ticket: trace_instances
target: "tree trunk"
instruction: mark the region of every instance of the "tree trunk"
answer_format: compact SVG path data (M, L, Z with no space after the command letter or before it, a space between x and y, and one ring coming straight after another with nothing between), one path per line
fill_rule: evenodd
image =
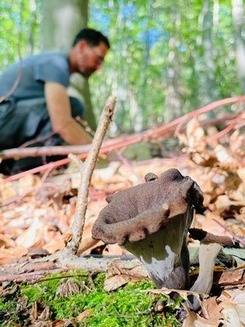
M238 74L240 81L242 92L244 95L245 93L245 52L244 25L245 27L244 20L245 11L244 9L243 0L233 0L232 3L232 11L234 30L236 46L236 54L237 64Z
M139 132L143 130L145 124L144 120L144 112L146 112L145 100L147 95L147 71L146 67L149 65L150 59L150 47L151 47L150 43L149 32L150 26L150 22L152 19L153 13L153 9L152 0L148 0L148 17L147 30L144 32L145 34L144 49L142 55L142 61L141 80L139 92L139 99L136 109L137 107L137 114L135 117L135 123L134 130L135 132Z
M180 45L179 35L179 31L181 20L181 15L177 7L172 9L172 15L171 13L172 21L173 34L169 40L169 53L167 59L168 68L167 73L166 98L165 103L164 120L168 122L182 115L182 103L181 98L182 98L180 89L181 73L181 67L179 55L179 51L178 49Z
M43 0L42 5L41 39L41 47L43 51L50 50L55 50L68 51L72 44L74 38L81 28L85 27L87 25L88 17L88 0L73 0L69 1L63 0ZM84 102L86 108L85 119L87 119L89 124L92 129L96 129L96 124L93 112L88 81L78 74L73 74L71 77L71 83L68 91L70 95L77 97L83 104Z
M70 0L69 2L65 0L42 0L42 10L41 33L41 48L44 50L61 50L68 51L72 43L74 37L79 30L87 25L88 13L88 0Z
M213 25L213 18L211 4L210 0L203 0L203 6L200 18L201 22L202 34L204 53L204 66L206 67L205 74L204 79L205 77L205 84L204 91L205 89L204 98L204 104L210 103L216 99L218 95L217 94L217 87L215 79L215 65L213 57L212 31Z

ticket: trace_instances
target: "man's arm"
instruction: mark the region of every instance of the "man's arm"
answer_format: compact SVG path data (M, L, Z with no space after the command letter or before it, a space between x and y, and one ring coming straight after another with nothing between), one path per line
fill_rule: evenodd
M81 127L75 120L71 115L71 111L69 99L66 88L62 85L54 82L46 82L45 85L45 96L52 126L54 132L59 134L66 143L74 145L83 145L91 143L91 138Z

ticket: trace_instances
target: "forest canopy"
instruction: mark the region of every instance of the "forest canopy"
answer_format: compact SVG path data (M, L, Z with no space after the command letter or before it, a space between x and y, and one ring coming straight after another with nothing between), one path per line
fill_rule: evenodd
M169 121L197 108L216 100L245 93L245 70L244 7L243 0L224 1L214 0L192 1L178 1L178 7L170 1L164 2L157 0L139 1L89 0L88 5L88 20L87 25L100 30L108 36L112 46L111 50L101 71L90 79L91 100L97 118L110 93L116 95L118 100L117 109L115 117L115 128L116 132L137 131ZM41 22L43 18L43 6L44 0L24 0L12 1L2 0L0 6L0 36L0 73L11 63L26 55L41 52L43 40L40 36ZM62 0L59 5L64 5Z

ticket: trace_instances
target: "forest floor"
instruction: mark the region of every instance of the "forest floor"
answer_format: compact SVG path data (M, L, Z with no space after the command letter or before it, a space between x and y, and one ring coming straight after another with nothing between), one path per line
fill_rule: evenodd
M217 138L218 130L214 127L203 129L197 120L193 119L189 122L185 131L176 137L171 137L164 141L159 140L153 143L140 143L129 146L119 156L120 161L112 161L105 164L105 160L100 160L93 174L88 201L85 226L82 241L79 248L79 255L90 255L95 253L105 256L122 256L126 252L117 245L106 245L91 238L91 228L100 211L106 204L105 197L115 192L143 182L145 173L152 172L158 175L170 168L178 168L183 175L188 175L197 182L204 194L205 214L196 214L192 226L217 235L226 235L232 238L237 247L223 248L223 256L219 256L215 264L213 288L210 295L196 295L201 306L198 312L191 311L185 303L189 295L188 291L156 289L146 276L137 273L129 275L122 271L114 272L112 277L108 271L100 273L69 270L65 271L54 263L43 263L38 266L29 266L29 260L47 256L65 247L71 235L71 226L76 206L77 189L79 184L80 174L72 164L67 169L54 171L44 180L42 175L28 174L18 180L7 182L1 176L0 197L1 210L0 215L0 326L177 326L245 326L244 264L245 184L244 152L243 147L244 137L239 129ZM191 256L191 278L195 278L198 272L196 258L199 242L188 238L188 245Z

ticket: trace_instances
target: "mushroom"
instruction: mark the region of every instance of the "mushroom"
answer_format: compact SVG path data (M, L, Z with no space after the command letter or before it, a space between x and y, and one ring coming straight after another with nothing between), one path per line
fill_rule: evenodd
M193 218L194 208L200 213L203 209L203 196L198 184L189 177L185 177L176 169L170 169L158 176L152 173L148 173L145 177L145 183L118 192L107 198L108 205L102 209L92 229L92 237L109 244L113 243L117 243L136 256L142 262L151 278L159 288L163 287L180 289L184 289L188 287L189 254L186 243L186 236Z
M191 291L204 293L208 294L211 290L213 282L213 273L216 259L219 253L223 246L227 246L230 247L234 245L233 240L227 236L223 236L215 235L201 229L192 228L188 230L192 238L200 241L199 254L199 273L198 277L195 282L191 288Z

